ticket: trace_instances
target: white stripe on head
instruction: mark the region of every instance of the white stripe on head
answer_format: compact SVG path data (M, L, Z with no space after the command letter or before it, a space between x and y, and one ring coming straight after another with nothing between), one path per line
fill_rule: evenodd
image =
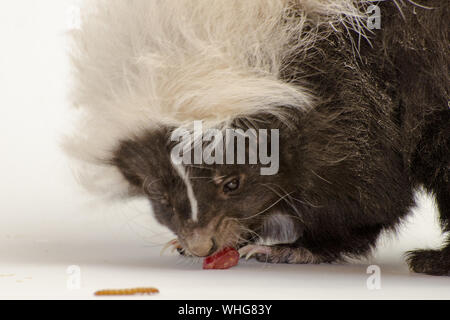
M187 195L190 203L191 209L191 217L194 222L198 222L198 205L188 174L186 171L185 167L181 164L176 164L172 162L173 165L175 169L183 181L186 187L187 191Z

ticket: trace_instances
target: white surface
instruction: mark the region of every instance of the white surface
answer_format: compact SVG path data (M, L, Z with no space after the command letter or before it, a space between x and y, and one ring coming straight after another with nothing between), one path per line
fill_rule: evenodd
M422 197L414 218L402 228L399 236L381 240L381 246L370 261L346 265L273 265L242 261L238 267L225 271L201 271L201 261L179 257L175 254L159 255L162 244L171 237L167 231L158 227L151 218L146 201L137 201L111 206L100 206L76 187L67 162L58 149L58 138L68 125L68 106L66 101L68 68L65 53L64 29L71 20L69 15L71 0L18 1L3 1L0 5L0 145L2 151L0 161L0 298L92 298L95 290L107 288L124 288L140 286L157 286L161 291L161 295L145 299L242 299L257 299L342 298L346 299L387 298L450 298L450 278L410 274L401 255L405 250L439 246L441 239L432 202L429 198ZM372 263L381 267L381 290L368 290L366 284L367 278L366 269ZM81 290L68 290L67 281L72 277L66 273L70 265L79 265L81 272Z

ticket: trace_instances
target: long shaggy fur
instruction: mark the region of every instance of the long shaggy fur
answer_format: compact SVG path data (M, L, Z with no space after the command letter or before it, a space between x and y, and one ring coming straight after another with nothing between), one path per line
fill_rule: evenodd
M306 110L314 106L314 99L308 87L283 77L285 67L293 54L306 56L314 48L314 44L336 30L355 31L364 36L365 31L362 6L366 1L338 0L185 0L169 1L147 0L90 0L84 5L81 29L73 32L74 45L72 55L75 79L72 103L80 108L80 122L75 134L66 141L65 148L72 156L80 161L79 174L83 183L92 190L120 194L128 188L121 175L109 162L118 143L145 130L162 126L180 127L194 120L203 120L205 126L224 127L238 117L250 118L253 114L265 111L285 120L283 111L285 107Z

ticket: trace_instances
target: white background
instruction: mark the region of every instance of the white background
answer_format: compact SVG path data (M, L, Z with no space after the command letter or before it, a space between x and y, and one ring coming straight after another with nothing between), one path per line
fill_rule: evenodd
M345 265L271 265L242 260L238 267L225 271L201 271L201 261L184 258L168 253L160 255L162 244L171 238L169 233L155 224L145 201L105 205L90 197L77 187L71 172L69 163L59 150L58 141L63 133L68 131L71 116L67 98L69 79L68 62L66 57L67 43L64 32L72 25L73 0L17 0L1 2L0 7L0 270L0 298L93 298L93 292L100 289L157 286L162 294L147 299L194 299L198 298L219 299L255 299L342 298L346 299L389 298L450 298L450 278L410 274L402 256L404 251L416 248L437 247L442 241L432 200L422 195L411 219L405 223L397 236L384 237L370 261L359 261ZM371 263L381 267L381 290L368 290L366 283L369 276L365 271ZM70 291L71 276L66 272L70 265L80 266L81 289Z

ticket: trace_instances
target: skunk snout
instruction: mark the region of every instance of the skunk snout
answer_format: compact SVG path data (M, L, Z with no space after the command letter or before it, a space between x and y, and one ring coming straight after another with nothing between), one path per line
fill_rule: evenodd
M218 249L216 242L213 237L206 235L202 234L201 232L195 231L190 236L185 238L184 242L190 253L196 256L203 257L211 255Z

